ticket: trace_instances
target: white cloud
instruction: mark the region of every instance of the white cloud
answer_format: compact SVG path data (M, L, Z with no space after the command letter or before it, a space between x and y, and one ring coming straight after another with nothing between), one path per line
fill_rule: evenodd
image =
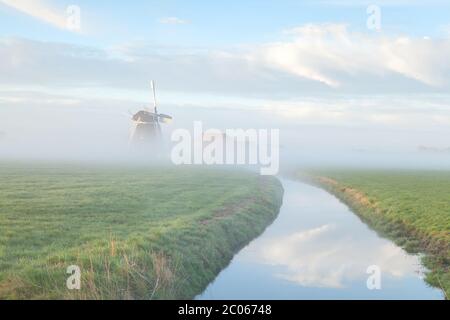
M158 21L162 24L180 25L184 24L188 24L189 22L186 20L181 19L176 17L165 17L161 19Z
M65 12L60 12L53 8L46 2L42 0L0 0L0 3L15 9L23 13L31 16L42 21L62 29L66 29L67 25L65 14Z
M294 97L329 93L352 94L377 94L446 93L450 88L450 39L430 39L351 32L345 25L328 24L324 25L308 25L289 30L287 38L282 41L216 51L180 48L159 48L143 45L129 45L109 50L19 39L0 39L0 83L21 86L39 83L46 86L84 87L101 86L116 88L142 88L147 85L150 78L158 80L162 89L181 92L195 92L265 98Z
M335 24L325 24L323 25L309 25L293 29L287 32L293 36L289 41L265 44L256 51L253 58L274 69L319 82L331 87L350 86L370 81L373 86L379 86L378 81L392 81L392 85L397 85L390 78L397 76L401 76L432 87L446 87L450 81L450 63L448 59L450 52L450 40L435 40L419 38L381 36L350 32L345 25Z

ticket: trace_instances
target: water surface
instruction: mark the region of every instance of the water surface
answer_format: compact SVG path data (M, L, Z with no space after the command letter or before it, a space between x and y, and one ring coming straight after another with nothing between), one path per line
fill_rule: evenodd
M323 190L296 181L282 180L285 191L284 202L278 218L264 233L236 255L229 266L219 275L197 299L361 299L443 299L442 291L429 286L423 281L424 269L421 265L419 257L408 253L388 240L381 238L369 228L339 200ZM370 275L366 272L370 266L377 266L381 272L381 288L377 290L368 290L367 282Z

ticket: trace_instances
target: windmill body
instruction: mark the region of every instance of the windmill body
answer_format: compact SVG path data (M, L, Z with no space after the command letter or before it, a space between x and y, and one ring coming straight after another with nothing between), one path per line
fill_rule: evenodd
M142 110L133 115L132 119L134 127L132 137L132 143L136 144L157 143L161 138L161 128L158 120L156 116L152 113L145 110Z
M132 119L133 123L133 129L130 140L132 144L137 145L147 145L151 146L156 147L162 142L162 138L161 123L165 123L170 121L173 117L163 114L159 114L156 101L156 94L155 85L152 80L151 87L152 87L154 103L153 110L149 108L145 108L133 115Z

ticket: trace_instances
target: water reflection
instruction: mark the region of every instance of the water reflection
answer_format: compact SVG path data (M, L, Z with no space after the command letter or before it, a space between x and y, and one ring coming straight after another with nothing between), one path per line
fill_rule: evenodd
M438 290L428 287L422 279L424 271L417 256L410 255L389 241L381 238L364 224L344 205L335 198L322 190L293 181L283 181L285 189L284 203L278 219L265 233L240 252L230 264L198 299L428 299L443 299L442 293ZM368 267L374 265L379 266L382 273L381 290L368 290L366 284Z
M334 225L325 225L320 227L300 232L284 237L275 237L264 241L254 254L254 260L263 263L284 267L286 270L279 273L275 276L306 286L319 287L344 288L348 282L367 278L366 271L369 266L374 265L379 266L385 275L401 277L418 271L418 262L416 257L407 255L399 248L389 243L375 243L369 239L361 239L353 237L350 232L345 237L341 237L342 229Z

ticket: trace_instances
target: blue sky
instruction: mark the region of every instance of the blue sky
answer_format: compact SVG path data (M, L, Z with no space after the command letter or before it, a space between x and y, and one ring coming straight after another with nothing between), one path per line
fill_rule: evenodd
M41 68L51 60L60 62L47 65L48 82L47 89L65 82L57 78L64 72L77 75L72 82L65 85L65 89L95 85L105 90L111 87L110 81L89 73L96 67L111 78L116 77L115 88L129 89L139 84L131 78L139 78L139 72L162 77L162 88L180 93L201 93L203 84L207 84L204 94L228 95L233 94L249 98L262 97L269 87L288 98L290 91L326 94L381 94L418 92L425 93L446 93L447 67L445 52L450 34L450 2L437 0L427 2L411 0L379 1L381 30L378 32L367 28L369 2L360 0L278 1L259 0L237 1L138 1L122 2L77 0L0 0L1 38L5 47L4 60L17 63L8 65L11 75L4 74L6 79L17 79L17 83L9 82L9 86L31 86L29 79L47 78ZM81 11L81 32L70 32L66 27L68 5L77 5ZM193 72L199 83L184 90L174 78L170 87L163 71L185 82ZM19 56L36 64L32 66L18 65ZM214 81L222 83L215 87L210 84Z
M189 46L226 46L277 40L283 30L309 23L344 23L350 25L353 29L366 31L366 9L371 1L295 1L291 0L273 1L263 0L231 1L146 1L114 2L104 0L96 1L85 0L77 1L40 1L45 5L62 14L68 5L75 4L81 8L84 33L80 35L72 35L66 31L55 28L38 19L29 16L4 5L0 8L1 26L0 36L16 36L48 41L61 41L101 46L107 46L126 41L143 40L156 45ZM383 32L435 37L442 36L442 28L449 25L450 3L443 1L427 2L426 6L414 1L394 1L381 1ZM187 22L182 25L161 24L160 20L168 17L176 17Z

